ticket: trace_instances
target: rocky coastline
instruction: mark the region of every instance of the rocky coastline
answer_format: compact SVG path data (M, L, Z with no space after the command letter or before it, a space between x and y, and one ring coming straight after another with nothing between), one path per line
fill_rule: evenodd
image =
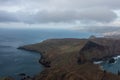
M110 60L111 58L120 54L118 50L120 50L120 40L108 39L104 38L88 39L78 39L68 38L64 39L52 39L46 40L40 43L29 45L23 46L18 48L20 49L37 52L41 54L41 59L38 61L46 67L45 70L35 76L34 75L34 80L120 80L120 76L107 72L101 69L99 64L93 64L94 61L105 60Z

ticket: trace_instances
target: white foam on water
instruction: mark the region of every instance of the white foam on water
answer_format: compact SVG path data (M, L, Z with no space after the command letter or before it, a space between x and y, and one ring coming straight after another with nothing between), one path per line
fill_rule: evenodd
M100 64L104 61L94 61L96 62L92 62L95 64Z
M119 55L115 57L113 58L115 59L119 59L120 57L120 55Z

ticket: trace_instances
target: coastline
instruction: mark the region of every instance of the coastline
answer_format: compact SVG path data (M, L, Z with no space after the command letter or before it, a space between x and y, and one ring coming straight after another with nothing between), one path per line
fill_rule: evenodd
M21 49L25 49L23 50L33 51L41 54L41 59L39 61L43 66L44 64L45 70L33 78L36 80L40 79L43 80L47 78L49 78L46 80L49 80L55 78L60 78L60 79L64 80L68 79L65 77L70 73L74 71L74 72L70 78L78 78L76 79L82 78L84 80L85 77L82 76L85 76L87 77L89 78L86 80L100 80L98 79L94 79L94 77L96 73L94 74L94 70L96 72L96 71L98 72L97 75L99 75L99 76L104 73L103 69L101 69L99 64L93 64L93 61L92 64L90 59L89 61L89 56L87 62L86 60L82 60L85 62L78 64L77 59L79 58L78 55L81 54L80 50L84 47L86 47L86 44L89 43L91 45L93 45L94 43L87 42L90 40L88 39L72 39L68 38L70 39L52 39L46 40L40 43L29 45L21 47L18 48ZM95 44L93 47L88 45L87 45L89 49L93 51L94 53L94 50L99 51L100 49L100 47L104 47L103 48L105 47L100 45L104 44L99 42L102 42L102 40L107 41L106 39L98 40L100 39L92 39L91 41L95 42ZM109 54L111 55L106 54L102 55L98 57L98 60L107 60L119 54ZM108 79L109 79L114 76L116 80L118 80L120 79L117 75L107 72L108 73L105 73L109 75ZM87 67L88 66L89 66L89 70L88 71L93 72L93 74L90 74L88 75L92 75L88 77ZM79 74L81 69L82 67L82 73L84 72L85 74ZM63 78L59 75L62 74L60 75L66 74ZM85 53L87 53L86 51L90 52L86 48ZM98 41L98 44L96 44L96 41ZM56 73L57 70L60 73ZM77 74L81 75L79 76L75 75ZM95 56L93 55L93 57L97 57ZM48 77L48 76L52 75L50 76L52 77ZM105 50L106 52L106 47ZM44 77L45 75L46 77ZM78 77L75 77L76 76Z

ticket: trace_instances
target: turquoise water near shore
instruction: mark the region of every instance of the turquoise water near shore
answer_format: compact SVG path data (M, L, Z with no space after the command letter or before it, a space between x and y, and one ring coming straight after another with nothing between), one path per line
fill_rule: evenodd
M20 29L22 30L15 29L2 29L1 27L0 32L0 77L9 76L17 77L19 73L26 73L28 75L32 76L42 71L44 68L40 63L39 65L38 61L40 58L40 54L32 52L16 49L20 46L22 46L24 45L37 43L47 39L54 38L86 38L95 33L82 32L70 30L47 30L41 29L43 30L27 29Z

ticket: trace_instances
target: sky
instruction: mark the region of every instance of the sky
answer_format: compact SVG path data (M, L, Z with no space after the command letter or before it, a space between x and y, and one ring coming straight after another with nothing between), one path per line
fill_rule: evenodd
M93 32L102 33L103 35L116 34L120 34L120 0L0 0L0 27L5 28L44 28L67 29L71 29L83 31L89 31Z

